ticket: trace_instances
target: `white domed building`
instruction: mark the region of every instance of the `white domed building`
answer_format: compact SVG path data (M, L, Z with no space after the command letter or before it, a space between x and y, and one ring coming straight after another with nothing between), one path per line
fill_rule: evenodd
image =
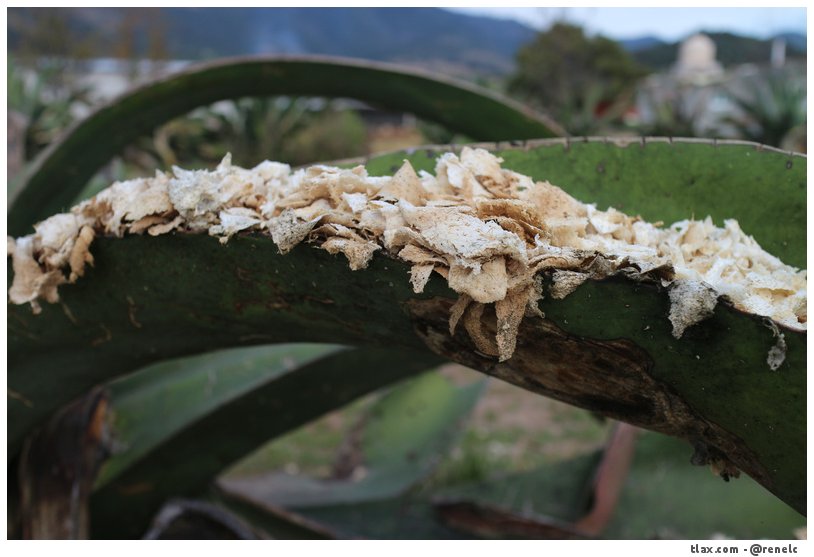
M679 48L677 61L672 71L681 79L696 82L711 81L723 75L723 68L716 58L716 45L710 37L704 34L699 33L689 37L683 41Z

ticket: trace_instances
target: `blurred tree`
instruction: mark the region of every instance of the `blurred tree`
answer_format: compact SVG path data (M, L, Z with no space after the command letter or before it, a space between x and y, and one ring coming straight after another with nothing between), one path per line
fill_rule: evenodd
M767 79L760 81L755 80L750 88L731 94L731 98L744 114L740 117L729 118L728 122L736 128L743 139L778 147L782 145L786 137L794 130L807 121L805 81L790 79L788 75L772 74Z
M148 33L147 58L154 61L163 61L169 59L169 51L167 41L167 23L163 12L153 7L148 13Z
M614 41L601 36L587 37L582 28L564 23L556 23L547 31L541 33L529 44L520 49L517 55L517 70L508 83L509 92L535 107L548 113L572 134L585 134L618 118L624 111L624 107L632 98L631 93L637 81L646 72Z
M37 78L46 96L52 90L64 90L72 88L75 75L73 71L75 61L88 58L95 49L97 44L101 39L95 32L85 29L80 29L70 24L70 8L50 8L46 9L24 8L31 12L31 17L18 19L12 29L18 34L19 47L15 56L15 64L29 68L39 74Z
M28 9L32 11L32 17L22 19L23 22L14 28L19 34L19 40L18 59L28 65L38 58L46 58L60 60L86 58L92 50L92 44L99 39L94 33L85 32L71 26L69 8Z
M113 54L116 58L128 60L135 57L137 49L136 35L137 17L137 12L131 9L125 10L122 18L118 25L118 30L116 34L116 41L113 47Z

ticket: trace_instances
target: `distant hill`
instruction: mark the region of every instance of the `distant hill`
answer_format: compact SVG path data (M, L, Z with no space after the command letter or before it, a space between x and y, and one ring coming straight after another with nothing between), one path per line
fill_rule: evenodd
M637 38L623 39L619 40L619 42L625 50L631 53L664 45L665 41L653 36L646 36Z
M438 72L465 77L501 77L513 72L516 51L535 37L536 31L516 21L468 15L437 8L48 8L7 8L8 46L11 53L26 49L37 54L66 55L58 49L60 44L70 44L72 50L67 54L97 57L127 57L151 54L176 59L203 59L215 57L271 53L286 54L325 54L415 65ZM744 63L763 63L768 62L771 42L725 33L708 33L718 46L718 59L726 66ZM654 71L666 70L675 62L679 43L667 43L652 35L621 40L621 44L644 66ZM788 58L805 58L805 35L786 32Z
M715 57L726 67L747 63L764 64L769 63L772 39L763 40L740 36L729 33L707 32L706 34L712 39L716 46L717 52ZM660 43L644 48L628 49L634 59L644 66L654 71L661 71L669 68L676 62L680 42ZM800 44L805 45L805 35L790 33L781 36L787 40L787 59L806 59L806 48L800 48Z
M455 13L435 8L255 8L229 9L205 8L167 8L133 11L121 8L76 8L60 10L74 34L93 37L89 55L114 55L128 30L134 37L132 50L142 55L150 49L149 38L161 30L163 49L169 57L179 59L197 59L225 56L271 53L290 54L324 54L420 65L424 67L454 74L482 74L503 75L513 71L515 51L534 37L536 31L517 22ZM21 46L20 38L25 30L32 27L45 11L28 8L8 8L9 48L13 51Z

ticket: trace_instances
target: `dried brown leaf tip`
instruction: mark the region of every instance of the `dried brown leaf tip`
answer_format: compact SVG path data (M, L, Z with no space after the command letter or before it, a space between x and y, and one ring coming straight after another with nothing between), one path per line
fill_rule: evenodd
M610 208L604 211L575 199L559 188L502 167L503 160L484 150L464 148L460 154L446 153L436 161L435 173L417 172L406 161L394 176L369 176L364 166L347 169L318 165L292 172L288 165L267 161L250 170L234 167L228 155L214 171L188 171L177 168L153 178L119 182L65 214L54 216L36 225L36 234L8 242L15 275L8 297L13 304L30 303L36 312L39 300L58 301L58 285L76 281L93 261L89 249L95 235L165 234L175 230L215 235L225 242L234 234L249 230L269 234L283 254L306 241L330 253L345 255L352 270L364 269L377 251L411 264L409 280L415 293L421 293L433 274L441 276L460 297L450 316L451 331L461 322L482 353L510 359L524 315L540 315L536 304L544 293L539 276L544 270L551 278L550 297L566 297L588 279L600 279L618 273L635 280L661 280L669 289L674 336L680 337L687 328L710 315L721 295L741 310L770 318L779 324L797 330L806 330L806 273L786 265L760 248L732 219L717 228L709 218L703 221L685 220L664 228ZM495 304L497 335L491 339L479 322L487 304Z

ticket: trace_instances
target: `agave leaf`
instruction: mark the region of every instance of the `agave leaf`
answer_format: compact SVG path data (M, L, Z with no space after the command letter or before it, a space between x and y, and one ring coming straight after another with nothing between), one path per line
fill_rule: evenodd
M477 505L494 505L527 513L540 514L556 518L565 523L580 517L587 504L587 488L600 456L598 451L571 459L554 463L529 472L506 476L499 474L491 481L437 489L429 492L409 491L393 497L377 500L362 500L339 504L312 505L296 508L283 508L266 500L260 501L244 489L222 489L217 500L253 524L264 528L273 536L286 539L320 537L381 539L469 539L478 537L474 532L447 525L439 514L439 502L450 500L468 500ZM292 528L288 525L292 523L307 525L308 529ZM281 523L278 517L281 511L285 513L286 520ZM533 498L533 506L528 505Z
M348 478L320 479L284 473L265 474L258 477L226 477L219 480L219 485L224 491L241 495L244 500L248 499L278 507L293 509L354 503L385 499L397 496L429 474L448 451L461 429L461 421L470 414L483 391L485 380L461 387L455 387L445 378L437 374L427 374L391 391L373 405L362 419L361 438L354 450L360 453L353 458L358 460Z
M154 128L195 108L221 100L252 96L294 95L355 98L389 110L409 112L479 140L526 139L564 135L564 131L555 123L517 103L500 97L484 89L443 77L384 64L315 57L307 58L258 57L230 59L202 64L133 89L99 109L71 128L61 140L51 145L28 167L9 193L8 230L13 235L27 234L34 223L66 208L96 172L125 147Z
M804 517L772 497L750 478L739 478L737 488L721 481L707 470L683 465L683 444L674 439L656 434L643 434L640 439L629 476L617 509L605 533L605 537L614 539L649 538L657 537L699 539L722 534L735 539L791 539L794 535L794 531L807 523Z
M110 385L113 435L128 449L106 463L96 483L96 491L91 500L91 524L97 536L132 537L142 534L150 518L169 496L198 496L220 472L267 441L372 391L424 370L440 362L437 356L379 349L341 349L335 346L298 345L233 350L156 365Z
M273 523L268 531L281 538L325 537L391 539L426 539L494 537L549 537L553 526L561 525L559 535L568 535L567 525L582 516L589 501L589 488L600 458L598 450L571 458L552 462L531 470L508 474L497 471L486 481L439 488L430 492L409 493L391 499L343 505L310 507L288 512L285 524ZM742 478L736 489L702 468L687 466L685 444L677 439L653 433L643 433L637 442L633 463L610 521L599 537L605 539L708 539L723 535L736 539L789 539L794 531L805 524L805 518L769 494L750 478ZM256 525L268 524L260 507L223 495L217 500ZM470 512L480 512L481 529L473 530L471 520L467 525L446 523L444 508L455 502L459 509L468 503ZM525 526L525 535L517 528L509 529L504 521L489 521L498 509L503 517ZM308 529L294 529L289 524L293 516Z
M226 508L254 526L263 530L275 539L418 539L427 540L473 538L468 535L448 528L439 521L432 505L426 498L418 498L410 492L398 497L382 500L332 506L290 510L246 499L235 492L227 494L220 490L208 496L210 500Z
M770 371L765 358L776 340L764 321L719 303L713 317L688 330L679 341L671 336L666 291L620 279L587 282L562 301L546 299L541 305L547 318L525 318L513 359L500 363L479 353L463 330L451 338L447 321L454 295L441 279L432 279L421 296L411 293L406 265L378 255L367 270L350 272L344 259L302 246L281 257L269 238L249 235L233 238L225 248L212 238L177 234L158 237L103 238L93 244L96 267L78 283L62 288L63 307L48 304L38 317L21 307L9 307L9 388L18 397L9 400L9 455L15 455L22 437L59 407L96 384L160 359L236 345L295 341L378 344L431 351L534 391L643 427L693 441L701 460L728 459L796 509L805 509L805 334L785 330L787 358L777 372ZM510 166L540 179L551 179L582 200L608 204L652 219L673 220L678 209L736 218L762 245L793 265L804 261L805 158L748 144L676 143L629 144L560 142L500 151ZM384 168L398 157L426 164L435 153L420 150L369 163L373 170ZM494 316L486 313L483 327L494 334Z
M161 445L182 434L188 435L191 427L198 421L223 411L224 407L274 382L277 387L281 378L292 375L314 363L320 366L328 366L332 356L337 358L344 347L329 345L302 344L253 347L227 350L159 363L109 383L106 387L109 394L110 425L115 447L114 453L103 465L95 482L95 490L100 489L126 471ZM217 451L224 447L215 443L207 452ZM212 440L203 430L202 439ZM184 453L180 451L176 458L182 458Z
M218 490L213 489L205 498L211 502L226 509L274 539L296 540L303 539L336 539L346 537L341 533L330 527L306 518L299 514L279 508L266 506L262 508L239 497L226 495Z
M654 433L640 434L632 465L618 504L606 529L600 536L607 539L644 539L663 538L708 539L716 535L724 535L734 539L791 538L794 530L805 524L805 518L770 495L752 480L745 477L736 489L703 469L686 465L684 444L675 439ZM442 489L434 494L434 501L468 501L474 506L503 509L507 513L533 521L545 515L569 521L576 520L584 509L587 482L597 456L593 453L546 465L530 471L495 477L485 482ZM500 531L501 524L494 524L491 532Z
M239 517L223 507L205 501L182 499L174 499L167 502L155 518L143 539L201 539L254 540L267 538L264 532L248 524Z

